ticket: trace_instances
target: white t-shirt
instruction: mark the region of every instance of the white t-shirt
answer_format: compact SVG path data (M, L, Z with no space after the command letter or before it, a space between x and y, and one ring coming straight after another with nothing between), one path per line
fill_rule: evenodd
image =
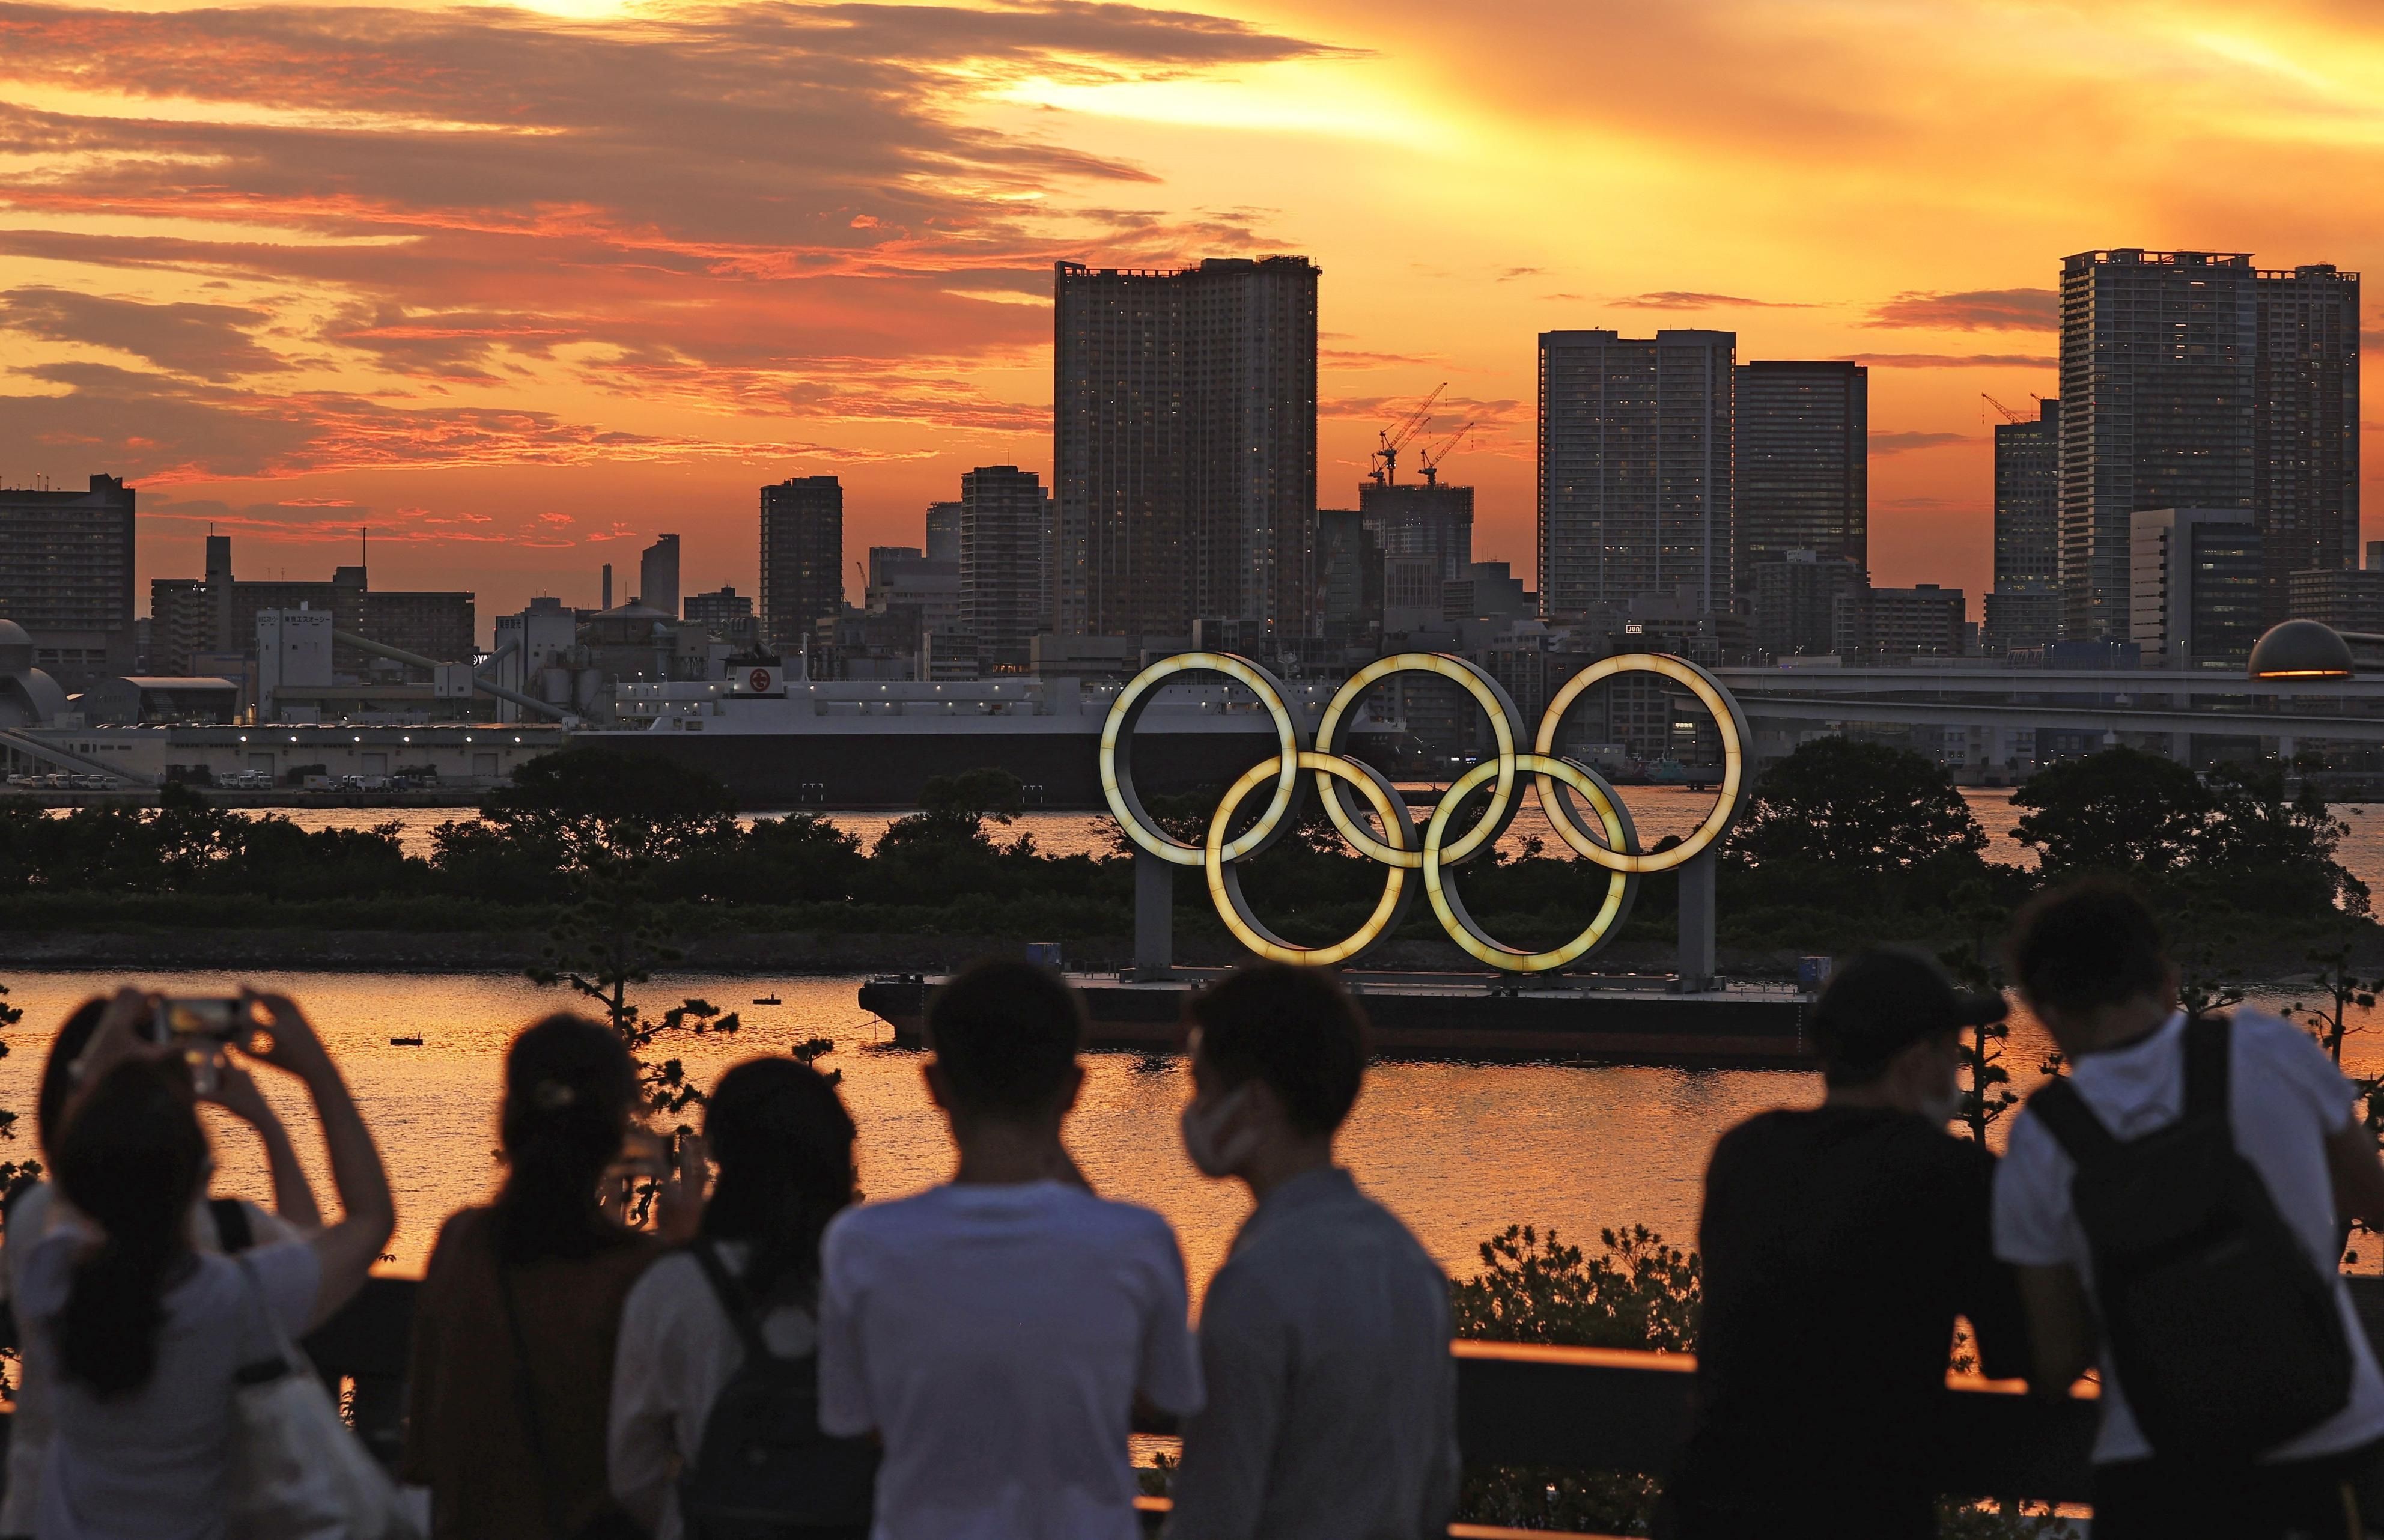
M0 1537L31 1534L35 1527L51 1431L50 1387L37 1359L30 1354L23 1359L7 1439L6 1493L0 1499ZM0 1255L0 1298L16 1298L21 1294L27 1271L50 1223L54 1186L41 1180L20 1195L8 1215L6 1243ZM297 1229L257 1205L242 1200L250 1226L251 1244L257 1246L298 1238ZM207 1200L203 1198L193 1205L191 1238L194 1249L205 1252L219 1249L218 1230Z
M713 1405L745 1359L739 1336L697 1261L682 1252L658 1261L643 1273L626 1299L618 1332L608 1444L608 1478L615 1496L637 1517L652 1521L656 1540L677 1540L682 1531L675 1483L681 1468L694 1462ZM810 1310L781 1305L763 1317L764 1335L774 1351L786 1357L804 1357L816 1349L816 1329ZM731 1275L742 1276L748 1248L740 1242L720 1242L716 1248Z
M820 1360L821 1422L826 1432L848 1436L876 1429L885 1444L873 1529L875 1540L1136 1540L1136 1484L1126 1444L1136 1395L1165 1411L1189 1415L1203 1402L1199 1369L1187 1326L1185 1271L1173 1233L1159 1214L1048 1180L1026 1185L940 1186L909 1198L846 1211L825 1235Z
M260 1286L254 1292L239 1263L219 1254L200 1253L190 1274L167 1293L155 1371L144 1386L127 1396L102 1400L59 1371L45 1323L67 1303L81 1235L63 1228L43 1239L21 1276L20 1317L32 1324L23 1333L24 1348L48 1380L53 1428L34 1533L43 1540L216 1540L225 1532L234 1372L271 1352L271 1340L258 1316L258 1298L292 1338L304 1332L317 1296L320 1271L312 1247L303 1241L260 1246L242 1253Z
M2335 1066L2304 1033L2273 1015L2240 1007L2232 1012L2229 1108L2236 1148L2259 1172L2280 1214L2324 1275L2331 1278L2353 1357L2353 1392L2345 1409L2317 1427L2266 1454L2265 1460L2307 1459L2351 1449L2384 1436L2384 1382L2339 1271L2338 1218L2323 1142L2353 1121L2353 1092ZM2089 1246L2070 1202L2074 1164L2042 1121L2023 1112L2017 1120L1993 1189L1995 1249L2002 1261L2019 1265L2072 1265L2092 1288ZM2130 1140L2176 1121L2183 1111L2183 1012L2179 1012L2151 1037L2128 1048L2080 1055L2071 1066L2071 1080L2089 1108L2117 1139ZM2153 1453L2128 1404L2105 1347L2101 1368L2103 1419L2092 1459L2103 1463L2148 1458Z

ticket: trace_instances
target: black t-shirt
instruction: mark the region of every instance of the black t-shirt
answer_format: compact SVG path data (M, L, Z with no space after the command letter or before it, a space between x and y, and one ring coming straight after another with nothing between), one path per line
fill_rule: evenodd
M2024 1372L2019 1304L2014 1277L1991 1253L1990 1194L1994 1158L1916 1115L1877 1109L1826 1107L1760 1114L1723 1136L1708 1167L1700 1241L1705 1265L1696 1425L1671 1494L1682 1514L1766 1513L1769 1534L1792 1534L1800 1509L1839 1534L1932 1534L1933 1471L1955 1315L1971 1322L1985 1372L2005 1377ZM1681 1534L1734 1534L1730 1525L1690 1521Z

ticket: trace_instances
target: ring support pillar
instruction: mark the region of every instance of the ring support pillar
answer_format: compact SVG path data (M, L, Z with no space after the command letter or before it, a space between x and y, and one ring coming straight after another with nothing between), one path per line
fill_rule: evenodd
M1134 938L1133 974L1137 980L1165 979L1172 972L1172 912L1174 876L1173 864L1150 851L1137 848L1134 853Z
M1712 987L1717 975L1716 899L1718 851L1710 847L1680 867L1678 915L1677 990L1684 993L1704 991Z

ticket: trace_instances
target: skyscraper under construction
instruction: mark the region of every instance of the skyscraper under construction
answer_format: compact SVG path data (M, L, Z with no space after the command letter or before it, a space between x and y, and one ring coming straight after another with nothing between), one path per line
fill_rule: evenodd
M1062 634L1186 637L1196 620L1235 623L1243 635L1294 639L1310 633L1316 490L1318 267L1303 256L1208 260L1184 270L1099 269L1062 261L1055 272L1054 474L1057 533L1053 581L1054 627Z

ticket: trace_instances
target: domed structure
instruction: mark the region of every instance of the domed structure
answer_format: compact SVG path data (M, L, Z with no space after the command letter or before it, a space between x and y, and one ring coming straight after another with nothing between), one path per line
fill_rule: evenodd
M2251 651L2247 672L2252 679L2317 679L2351 677L2353 671L2351 651L2341 634L2315 620L2296 619L2280 623L2264 634Z
M28 633L15 622L0 618L0 729L42 726L67 710L67 695L48 674L32 666L33 648Z

